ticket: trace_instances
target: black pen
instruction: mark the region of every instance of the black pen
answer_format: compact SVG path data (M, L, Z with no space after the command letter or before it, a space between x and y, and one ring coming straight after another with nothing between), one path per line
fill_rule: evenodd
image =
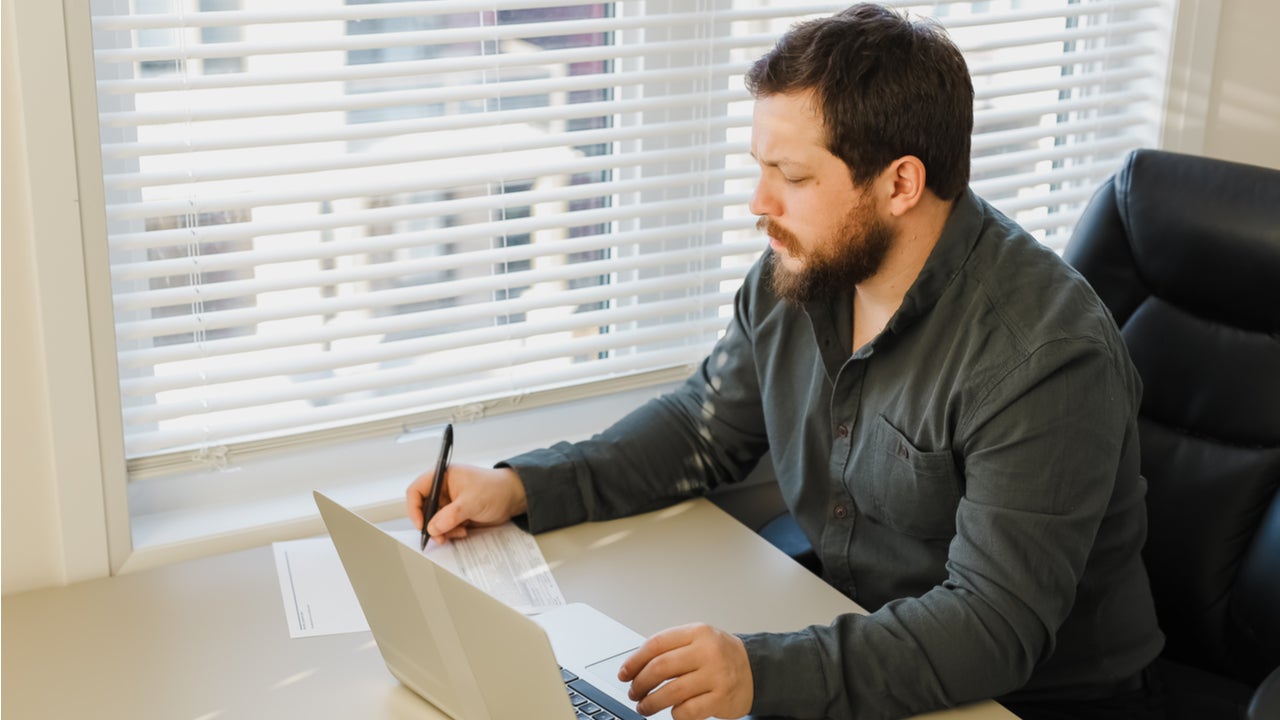
M447 424L444 430L441 447L429 494L424 498L422 507L423 519L420 550L425 550L429 537L427 525L439 509L440 496L453 445L453 433L451 424Z

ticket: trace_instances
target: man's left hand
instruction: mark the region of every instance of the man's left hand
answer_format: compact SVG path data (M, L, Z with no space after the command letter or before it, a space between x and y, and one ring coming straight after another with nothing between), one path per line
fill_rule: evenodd
M739 718L750 712L753 696L753 679L744 644L738 637L704 624L692 624L663 631L650 638L620 666L619 680L631 683L630 698L638 702L637 711L647 716L670 706L674 720L703 720L707 718Z

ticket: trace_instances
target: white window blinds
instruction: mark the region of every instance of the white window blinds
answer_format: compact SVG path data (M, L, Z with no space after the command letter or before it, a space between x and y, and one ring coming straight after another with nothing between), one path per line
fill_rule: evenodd
M748 151L751 104L741 75L793 21L847 5L759 0L434 0L391 2L252 0L95 0L92 7L109 243L126 452L134 469L329 429L412 422L480 403L516 403L532 394L601 392L620 377L673 377L701 358L726 323L734 289L764 245L745 206L757 173ZM940 19L966 54L977 90L973 176L975 189L1050 243L1066 236L1082 203L1128 149L1155 142L1164 79L1167 0L897 3L898 7Z

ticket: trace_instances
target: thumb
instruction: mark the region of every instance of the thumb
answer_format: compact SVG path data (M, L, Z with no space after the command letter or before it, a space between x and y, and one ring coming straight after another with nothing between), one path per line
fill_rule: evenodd
M428 523L427 531L430 536L438 538L444 536L467 520L458 502L452 502L440 509Z

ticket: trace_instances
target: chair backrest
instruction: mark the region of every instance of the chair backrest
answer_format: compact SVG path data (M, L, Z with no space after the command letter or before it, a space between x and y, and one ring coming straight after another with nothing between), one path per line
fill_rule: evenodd
M1135 150L1088 203L1064 255L1093 285L1119 325L1144 386L1140 420L1143 474L1148 482L1148 538L1144 553L1161 626L1168 638L1165 654L1172 659L1255 684L1280 660L1280 365L1280 171L1161 151Z

